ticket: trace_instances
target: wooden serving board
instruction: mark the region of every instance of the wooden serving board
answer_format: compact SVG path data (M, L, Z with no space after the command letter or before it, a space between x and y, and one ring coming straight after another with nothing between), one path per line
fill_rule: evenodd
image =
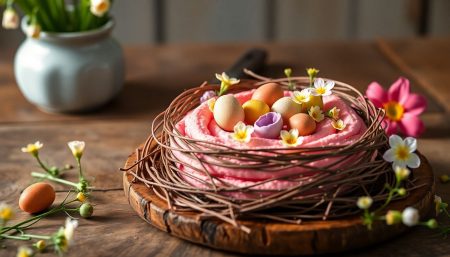
M133 176L124 172L123 183L125 194L131 206L142 219L161 230L165 231L176 237L217 249L240 253L266 255L305 255L329 253L335 253L363 247L386 240L404 232L408 228L400 224L389 226L381 221L375 223L372 230L368 230L362 223L360 216L351 217L337 220L321 221L305 221L298 225L270 221L266 222L260 221L241 221L252 231L248 234L229 224L216 219L201 220L197 219L199 213L193 212L177 212L169 209L165 201L154 194L150 189L140 182L132 183ZM419 210L421 217L426 216L434 200L435 187L434 178L431 167L425 157L419 154L423 164L413 172L418 184L425 185L412 191L408 197L400 201L395 201L387 208L400 210L408 206L413 206ZM126 162L125 168L136 162L136 154L131 154Z

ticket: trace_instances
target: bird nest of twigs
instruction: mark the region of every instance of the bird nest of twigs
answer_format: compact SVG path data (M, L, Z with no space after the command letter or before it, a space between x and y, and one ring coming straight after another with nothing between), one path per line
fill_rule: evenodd
M359 196L370 195L376 204L382 204L388 196L388 186L394 187L395 177L390 164L383 160L382 155L388 147L388 139L382 126L384 111L377 108L355 88L345 83L335 81L333 92L350 106L363 120L367 128L359 139L349 144L343 143L338 146L310 147L297 146L294 151L286 152L286 149L236 149L226 145L186 137L175 127L186 115L200 104L200 98L206 91L219 89L219 85L212 85L204 83L200 86L186 90L173 100L169 107L155 118L152 124L150 134L145 143L138 151L137 162L131 167L124 169L134 176L134 181L144 184L158 196L165 201L170 209L176 211L198 211L200 219L216 218L245 229L239 224L238 220L259 219L290 223L300 223L305 220L318 220L337 219L354 215L360 212L355 203ZM274 191L257 189L258 185L270 182L273 178L256 182L252 185L238 186L228 184L208 172L206 165L263 172L296 166L310 169L314 173L307 177L297 174L286 175L275 179L303 182L289 188ZM264 83L271 82L280 83L287 91L288 79L270 79L248 72L257 79L244 81L230 88L227 93L236 93L253 89ZM209 179L201 182L203 187L191 185L183 177L197 178L180 168L183 164L196 171L207 175ZM175 150L199 162L201 168L194 167L176 157ZM330 157L338 157L334 163L321 167L308 166L312 162ZM308 77L294 77L290 79L299 89L307 87L309 81ZM243 193L255 197L236 198L238 193ZM410 189L414 187L410 181L404 186Z

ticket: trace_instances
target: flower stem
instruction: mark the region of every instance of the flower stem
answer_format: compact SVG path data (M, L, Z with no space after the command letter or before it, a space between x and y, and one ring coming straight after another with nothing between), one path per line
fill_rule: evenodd
M80 181L84 178L82 173L81 158L77 157L79 158L76 158L79 172L79 179Z
M0 238L10 239L19 240L27 241L31 239L30 237L17 236L7 235L0 235Z
M400 185L400 182L397 178L394 188L389 188L389 193L387 198L383 205L378 208L375 212L375 213L380 211L386 207L392 200L394 196L395 192L397 192L398 189Z
M442 208L442 209L446 215L450 218L450 214L446 208Z
M15 226L8 227L4 227L1 229L0 230L0 235L3 236L3 234L7 232L15 229L19 229L22 225L25 225L30 222L41 219L42 218L50 215L56 213L65 209L65 205L61 205L61 206L55 208L50 210L50 211L40 214L29 219L14 225Z
M45 165L41 160L38 154L35 155L37 161L43 170L44 169L47 173L51 173L50 172L49 168L45 166Z
M51 239L51 236L33 235L35 234L24 234L20 236L25 237L26 237L38 239L49 240Z
M63 179L57 178L48 174L46 174L38 172L31 172L31 175L36 178L41 178L56 182L67 185L71 186L76 188L77 187L77 183L76 183L69 181Z

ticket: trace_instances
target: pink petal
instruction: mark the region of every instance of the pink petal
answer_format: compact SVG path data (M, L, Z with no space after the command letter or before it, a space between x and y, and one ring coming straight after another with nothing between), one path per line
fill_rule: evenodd
M410 85L409 80L403 77L400 77L397 81L392 84L388 91L388 99L391 101L396 101L400 103L402 105L405 103L409 96L410 92Z
M385 125L386 123L386 129L385 127L386 134L390 136L390 135L395 134L397 133L398 129L397 122L393 122L393 121L386 120Z
M418 115L425 111L427 107L427 100L423 96L416 94L410 94L407 100L404 104L403 107L405 108L405 112L409 113L413 115Z
M409 136L416 137L423 133L425 129L423 122L420 120L418 116L412 114L406 113L405 112L402 119L399 123L400 130L406 135Z
M376 107L382 108L382 104L388 101L387 93L381 85L376 82L372 82L368 87L366 91L366 95L368 98L368 99L372 101Z

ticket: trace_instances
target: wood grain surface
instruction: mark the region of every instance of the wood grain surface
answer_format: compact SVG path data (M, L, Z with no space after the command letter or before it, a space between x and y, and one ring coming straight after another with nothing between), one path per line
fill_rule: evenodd
M73 115L49 114L41 112L25 100L18 89L13 76L13 50L0 49L0 201L5 201L17 207L20 192L32 182L30 172L39 169L31 157L20 152L20 147L40 139L45 144L42 154L44 160L50 162L73 163L66 142L73 139L86 140L87 146L84 162L87 174L95 178L94 185L109 191L94 193L95 215L91 220L80 219L80 227L76 234L76 240L68 256L236 256L227 252L214 250L181 240L148 225L131 209L122 189L122 173L118 171L129 154L148 135L150 123L155 114L164 109L174 96L184 89L200 83L211 78L213 73L223 71L251 44L231 45L196 45L140 46L125 47L127 69L125 86L121 95L106 107L94 113ZM280 77L282 68L290 66L300 73L306 66L316 66L327 76L351 83L363 90L371 81L376 80L387 86L404 72L382 54L376 42L338 43L295 43L279 45L259 45L269 49L269 64L263 74ZM450 173L450 115L445 105L450 103L447 98L438 99L432 90L448 95L450 76L450 52L441 52L450 42L450 38L394 41L386 41L398 56L410 67L428 82L426 87L412 79L412 90L426 93L431 106L423 116L428 131L418 140L419 149L428 160L437 176ZM424 228L414 228L408 232L375 246L346 253L345 256L448 256L450 249L449 241ZM63 215L41 221L32 231L39 233L53 233L64 221ZM0 243L7 247L0 250L0 256L14 256L19 242L4 241ZM436 191L445 201L450 201L450 184L436 183ZM14 220L22 220L30 216L18 211ZM60 202L65 193L58 193L56 203ZM450 226L448 219L440 217L439 221ZM67 178L76 180L76 174L68 173ZM435 63L439 73L428 64ZM419 60L413 57L419 54L423 57Z
M288 224L279 222L247 220L238 222L252 230L247 233L232 225L217 219L200 219L200 212L180 212L169 208L167 202L156 195L150 187L135 179L132 173L138 173L138 165L123 175L123 188L130 205L138 214L144 220L153 226L176 237L214 248L238 253L264 255L286 255L290 256L303 255L314 255L328 253L338 253L372 245L397 236L408 229L403 225L389 226L383 221L375 222L370 232L363 223L360 215L333 220L319 221L304 221L300 224ZM418 189L411 191L407 198L391 203L385 209L401 210L409 206L416 208L422 217L426 215L434 205L435 185L433 172L426 158L420 155L422 165L413 172L416 180L416 185L422 185ZM128 157L124 167L130 167L137 162L136 151Z

